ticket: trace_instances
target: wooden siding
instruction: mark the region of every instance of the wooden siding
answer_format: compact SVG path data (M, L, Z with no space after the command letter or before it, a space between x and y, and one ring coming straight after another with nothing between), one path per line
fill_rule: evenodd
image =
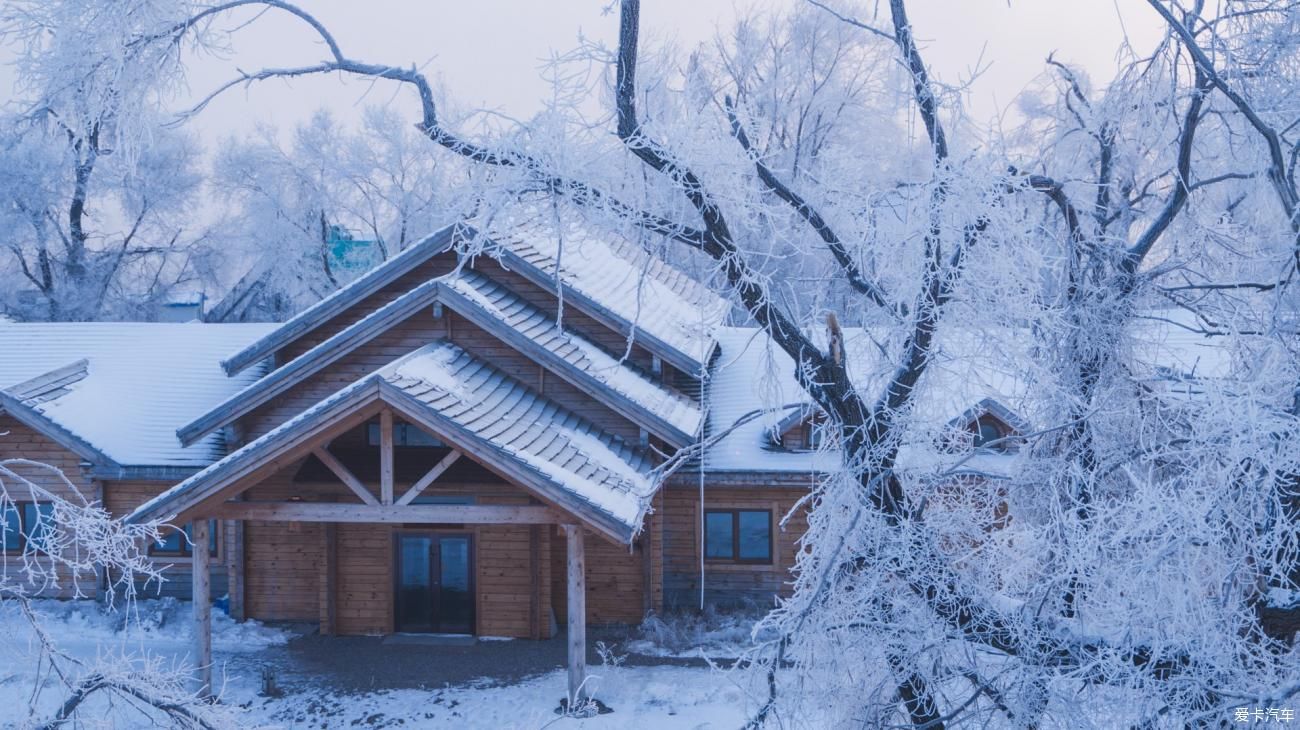
M319 621L319 599L320 566L323 562L323 525L318 523L295 523L247 521L244 530L245 612L247 617L267 621ZM292 477L302 462L297 462L278 472L245 493L248 500L287 500L295 497L310 501L333 501L346 498L347 488L341 484L305 484L293 482Z
M49 438L18 421L6 413L0 413L0 459L26 459L54 467L63 473L76 491L89 500L101 500L102 496L99 484L85 475L81 467L81 457ZM75 499L76 495L58 476L46 469L20 464L10 464L8 468L43 489L65 498ZM41 594L48 597L71 597L77 595L78 589L84 595L95 595L98 584L98 576L91 574L75 575L60 568L57 572L58 587ZM21 485L6 484L10 498L17 502L32 501ZM0 555L0 564L11 572L21 564L20 559Z
M616 545L589 530L584 531L586 550L587 622L593 625L622 624L639 624L648 612L661 612L664 605L664 573L663 532L664 518L658 511L662 506L661 497L655 497L655 512L648 516L646 526L634 547ZM567 601L566 546L561 533L553 529L551 544L551 586L552 604L555 615L561 617L567 615ZM647 548L650 556L649 576L645 564ZM646 595L647 582L650 592L649 601Z
M421 284L433 278L449 272L455 267L455 253L448 252L434 257L405 274L373 294L364 298L315 329L288 343L276 353L276 364L286 363Z
M789 595L799 540L808 528L803 511L793 514L783 531L780 522L804 494L803 490L758 487L750 488L727 487L712 489L705 485L705 509L765 509L773 511L773 560L771 565L730 564L707 562L704 568L704 590L706 602L721 605L749 603L770 607L773 595ZM700 606L700 508L698 491L679 488L664 490L661 494L663 501L664 605L669 608L691 608Z

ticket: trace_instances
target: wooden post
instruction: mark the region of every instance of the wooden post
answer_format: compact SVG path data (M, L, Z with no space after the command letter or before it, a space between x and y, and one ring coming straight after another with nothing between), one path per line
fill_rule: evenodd
M654 610L653 593L653 558L652 541L648 525L643 533L639 542L642 560L642 570L643 616L649 614Z
M337 633L337 565L338 561L337 544L337 523L330 522L324 524L323 530L325 545L324 575L323 586L325 609L321 618L321 635L332 635Z
M226 538L226 559L228 575L229 616L233 619L241 622L246 619L245 542L245 522L241 520L226 521L227 529L224 534ZM246 494L242 493L233 498L237 501L246 500Z
M563 525L566 534L568 589L567 601L568 623L568 690L569 706L574 707L585 700L591 694L585 684L586 643L585 554L582 526L578 525Z
M386 505L393 505L394 488L393 427L393 415L391 409L384 409L380 415L380 464L381 504Z
M541 528L537 525L530 525L529 530L529 565L530 577L529 600L529 637L534 640L541 639L541 564L543 557L541 553Z
M212 695L211 609L209 551L209 521L205 518L197 518L192 524L191 536L192 542L192 600L194 624L194 661L197 671L199 696L205 698Z

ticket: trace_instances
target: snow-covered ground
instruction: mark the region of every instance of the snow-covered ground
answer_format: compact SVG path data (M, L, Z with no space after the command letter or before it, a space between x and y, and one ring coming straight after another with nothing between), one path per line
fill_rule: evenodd
M255 728L414 727L499 728L732 728L741 726L755 705L744 685L745 675L700 667L601 665L590 667L590 685L596 698L615 712L584 719L560 718L554 711L567 686L564 671L555 671L505 686L488 680L445 688L339 692L327 686L295 683L280 697L262 697L262 668L291 661L286 645L293 633L254 622L237 623L214 611L214 683L224 705L237 711L238 726ZM63 653L83 662L139 660L148 654L171 671L185 672L190 640L189 604L164 601L143 601L134 607L128 623L122 613L106 613L93 602L38 601L34 605L44 629ZM63 684L39 658L38 646L30 624L16 605L0 606L0 727L23 726L35 707L36 718L47 718L69 694ZM88 703L79 715L80 727L134 728L160 726L135 707L123 702L100 702ZM652 654L653 641L641 646Z
M555 712L558 699L565 695L566 677L561 670L508 686L470 686L431 690L397 690L348 695L323 691L300 692L275 701L252 696L247 715L250 725L275 728L302 727L327 728L352 726L373 727L490 728L578 728L595 730L613 728L734 728L742 726L753 703L746 701L746 693L723 672L696 667L592 667L590 673L595 697L615 712L582 719L559 717ZM244 693L228 693L227 700L244 704Z
M623 648L631 653L649 657L700 658L719 661L739 658L755 647L755 641L773 638L762 634L754 637L754 626L761 613L754 610L723 614L710 609L701 614L679 613L663 617L648 616L637 629L637 637L627 641Z

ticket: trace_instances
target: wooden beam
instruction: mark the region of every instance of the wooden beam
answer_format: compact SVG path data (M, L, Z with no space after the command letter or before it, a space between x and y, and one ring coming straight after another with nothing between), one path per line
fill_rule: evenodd
M386 408L380 412L380 466L381 504L386 505L392 505L394 492L393 415L391 409Z
M585 686L586 650L585 552L582 526L566 524L564 528L567 545L567 566L568 588L567 596L568 630L568 693L569 707L573 708L584 702L590 695L589 688Z
M363 503L370 505L378 505L379 502L360 480L325 447L317 447L312 449L312 454L318 459L361 499Z
M212 695L211 609L209 551L209 523L207 519L197 519L192 524L191 536L192 542L192 592L194 652L194 661L198 683L197 694L204 699Z
M416 498L463 455L460 451L452 450L412 486L395 504L400 505L409 505Z
M477 524L559 524L563 518L549 507L530 505L513 506L509 505L362 505L326 502L268 502L245 501L221 503L212 509L215 515L226 519L268 521L368 523Z

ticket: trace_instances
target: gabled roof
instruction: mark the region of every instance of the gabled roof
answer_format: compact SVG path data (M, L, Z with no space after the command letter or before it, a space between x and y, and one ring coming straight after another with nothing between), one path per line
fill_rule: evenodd
M279 368L246 386L198 417L177 429L176 436L182 444L188 445L244 415L380 334L389 326L406 318L435 301L439 290L439 280L435 279L424 283L378 309Z
M65 437L59 441L72 449L69 438L84 444L108 461L107 466L191 469L205 466L225 454L224 440L213 436L184 448L175 440L174 425L190 420L262 374L261 368L230 378L216 365L220 356L270 331L269 325L237 324L91 322L87 323L0 323L0 390L9 390L8 408L23 408L57 428ZM100 465L99 460L84 452L82 456ZM14 398L15 386L23 398Z
M709 422L706 433L722 433L748 412L765 408L771 410L737 428L715 443L703 457L703 469L715 472L828 472L839 468L838 455L830 450L795 451L778 448L772 438L814 414L817 409L796 381L794 361L758 328L727 327L719 330L720 355L705 387ZM1009 417L1008 426L1021 427L1027 423L1005 404L1024 401L1028 383L1011 371L1004 359L982 351L983 341L949 335L938 339L930 368L919 383L912 407L916 425L943 430L951 420L985 406ZM858 328L845 328L845 350L851 379L866 393L878 392L893 372L893 365L882 357L873 332ZM928 436L909 446L899 455L902 468L929 468L945 457L931 447L932 441Z
M956 417L950 420L948 426L955 428L964 428L986 414L991 415L1014 430L1016 434L1023 435L1031 432L1032 428L1028 421L1018 414L992 398L984 398Z
M438 301L578 386L587 389L597 400L674 445L683 446L693 440L702 423L702 410L694 401L649 379L579 335L561 329L552 313L545 312L479 273L463 270L430 280L375 311L238 392L176 432L183 444L188 444L241 417L375 337L394 324Z
M573 332L564 330L551 313L545 312L479 273L465 271L447 278L441 300L460 314L589 392L608 406L676 446L684 446L694 440L702 421L702 410L695 401L645 376L606 353L598 346Z
M714 335L731 310L728 302L700 283L634 245L610 235L597 236L572 216L562 217L558 225L551 216L536 216L494 225L485 251L538 285L561 294L566 302L622 334L630 334L645 347L688 374L699 374L717 346Z
M422 407L409 409L405 412L458 445L485 447L477 456L499 466L505 460L522 464L556 486L557 506L606 524L606 532L622 532L626 542L639 531L646 506L656 487L648 475L653 466L644 454L590 422L537 393L451 343L432 344L380 370L386 388L391 387Z
M336 419L381 399L408 420L418 424L559 507L621 542L630 542L640 528L648 502L657 486L649 478L652 465L640 452L452 344L440 341L415 351L344 388L189 479L139 507L127 520L170 519L219 494L237 479L261 468L289 445L301 445Z
M456 223L445 227L399 253L295 316L221 362L227 373L234 375L262 360L297 338L314 330L365 297L370 296L439 253L449 250L461 228Z
M716 347L712 332L724 321L731 308L727 301L690 277L613 234L599 236L567 216L562 231L526 216L498 221L489 232L481 233L468 223L451 224L381 264L289 320L274 331L224 360L221 365L230 373L237 373L320 326L428 260L462 242L470 242L469 248L482 251L579 310L623 335L629 335L649 350L687 373L698 374Z

